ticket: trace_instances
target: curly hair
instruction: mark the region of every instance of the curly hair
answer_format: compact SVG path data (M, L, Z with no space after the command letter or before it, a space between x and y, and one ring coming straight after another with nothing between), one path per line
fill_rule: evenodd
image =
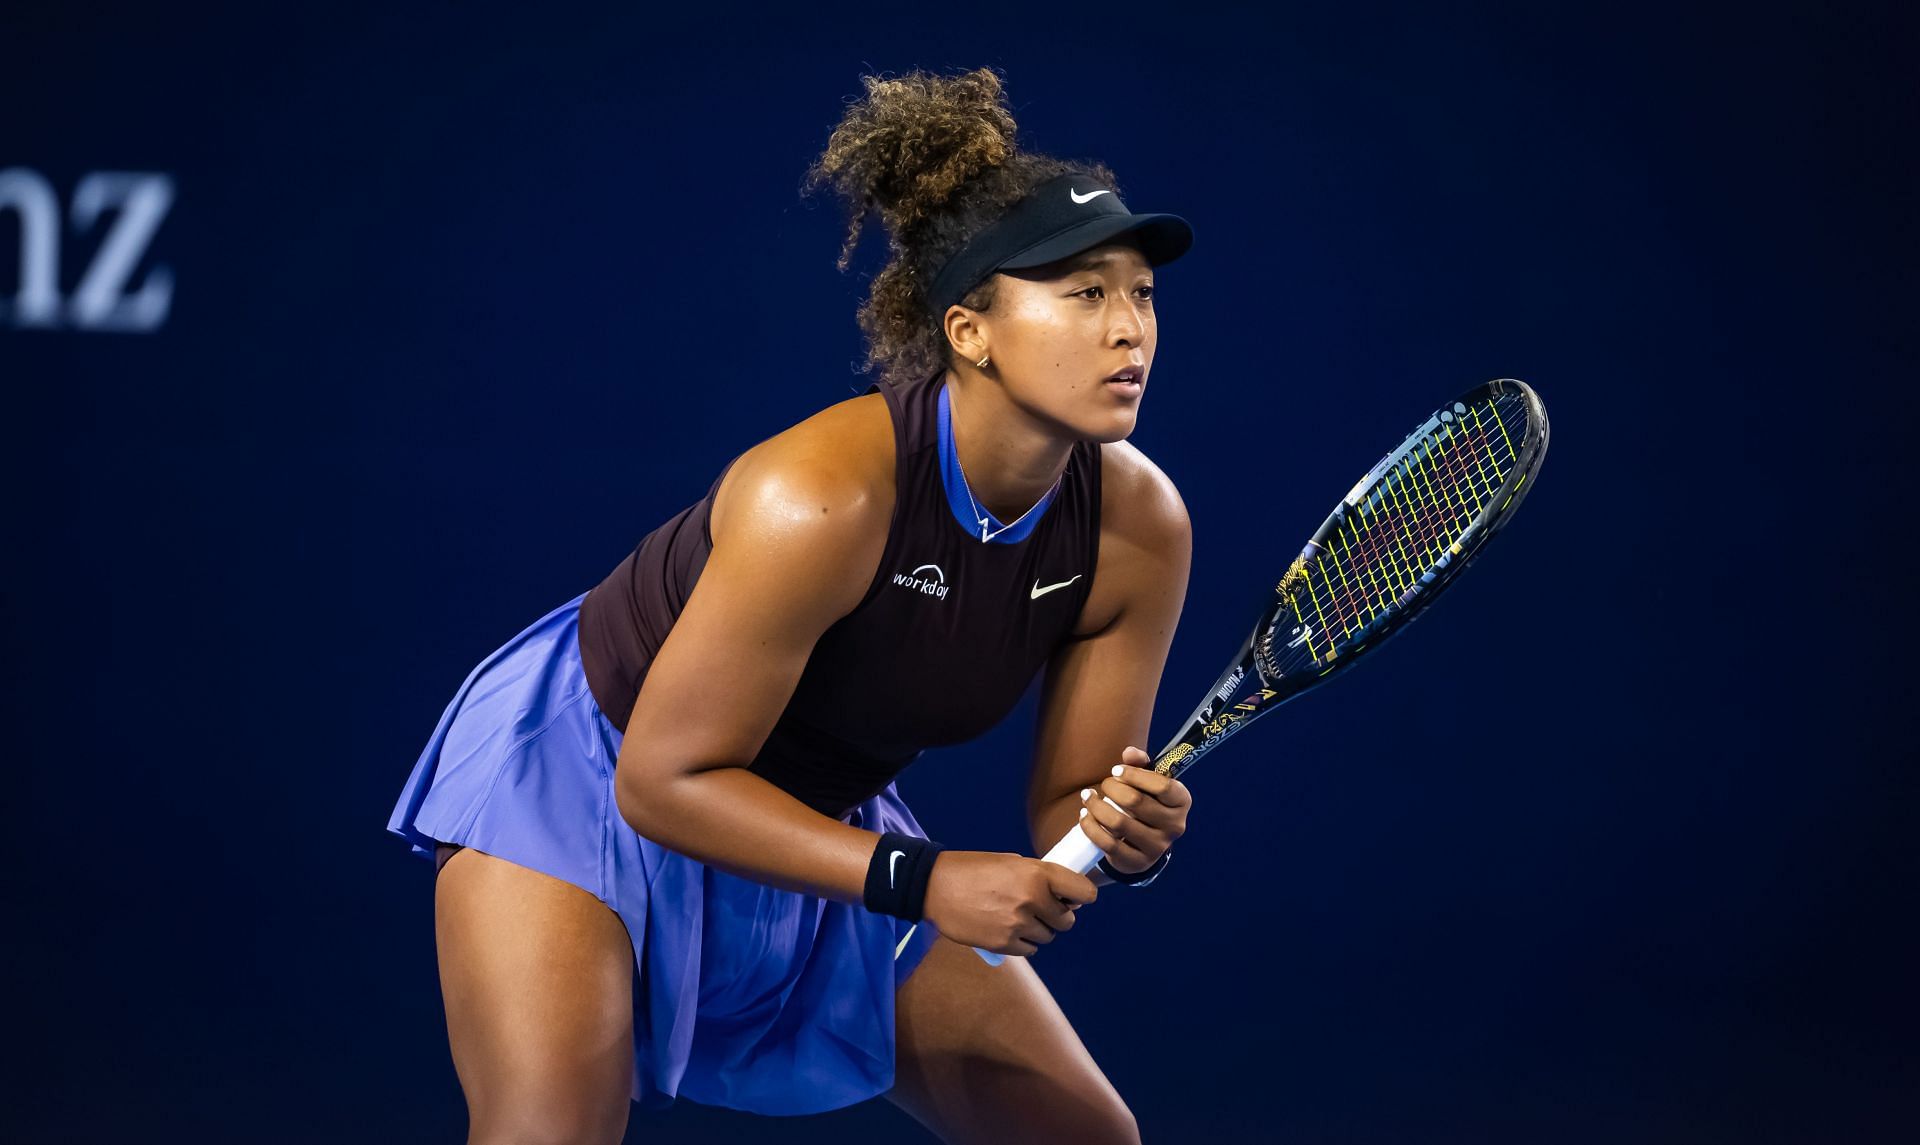
M1119 191L1111 172L1099 162L1069 162L1017 149L1016 126L1005 100L1000 76L984 67L947 78L917 70L896 78L862 76L866 96L853 100L806 177L807 192L830 186L848 206L848 223L837 266L845 272L870 212L877 211L888 236L889 262L874 278L857 317L867 340L866 370L893 384L921 377L952 362L941 316L930 314L927 292L935 275L957 251L1039 183L1062 174L1083 174ZM962 299L969 310L990 311L994 299L991 275Z

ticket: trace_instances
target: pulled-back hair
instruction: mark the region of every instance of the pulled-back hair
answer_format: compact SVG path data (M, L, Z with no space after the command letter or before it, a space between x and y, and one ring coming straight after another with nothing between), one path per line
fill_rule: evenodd
M848 224L837 265L845 271L870 211L877 211L889 238L889 260L874 280L857 317L867 340L867 370L894 384L924 376L952 362L941 316L929 312L928 291L936 274L961 247L1039 183L1062 174L1083 174L1119 191L1111 172L1098 162L1067 162L1017 149L1015 123L1007 107L1000 77L988 67L945 78L918 70L896 78L862 76L866 96L852 102L807 176L807 190L831 186L848 206ZM991 275L961 300L969 309L988 311L994 299Z

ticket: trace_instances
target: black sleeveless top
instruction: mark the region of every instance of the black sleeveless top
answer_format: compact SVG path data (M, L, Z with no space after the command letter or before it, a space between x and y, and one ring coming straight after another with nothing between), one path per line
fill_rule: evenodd
M984 543L954 517L942 483L936 415L945 370L899 387L875 383L889 405L895 432L897 494L886 545L876 575L859 605L820 635L789 702L749 769L835 819L884 788L925 748L964 742L985 732L1006 715L1075 624L1093 578L1099 538L1100 444L1076 443L1056 495L1031 533L1015 543ZM694 587L711 551L710 514L725 468L706 496L652 531L581 603L578 640L588 685L605 716L624 730L651 662Z

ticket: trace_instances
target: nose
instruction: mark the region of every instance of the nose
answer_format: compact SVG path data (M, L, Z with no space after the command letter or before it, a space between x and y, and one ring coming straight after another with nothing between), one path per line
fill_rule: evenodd
M1110 300L1109 313L1110 319L1110 340L1114 346L1141 347L1145 337L1147 324L1136 303L1130 296L1120 295ZM1117 302L1118 310L1114 309L1113 302Z

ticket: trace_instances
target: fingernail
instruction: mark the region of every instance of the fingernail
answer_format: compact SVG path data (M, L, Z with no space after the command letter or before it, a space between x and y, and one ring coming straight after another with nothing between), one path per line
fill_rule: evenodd
M1124 773L1124 765L1115 765L1111 773L1116 777L1121 777Z
M1088 809L1084 807L1079 809L1079 817L1084 818L1088 813Z
M1084 788L1079 794L1083 801L1090 799L1092 792L1092 788Z

